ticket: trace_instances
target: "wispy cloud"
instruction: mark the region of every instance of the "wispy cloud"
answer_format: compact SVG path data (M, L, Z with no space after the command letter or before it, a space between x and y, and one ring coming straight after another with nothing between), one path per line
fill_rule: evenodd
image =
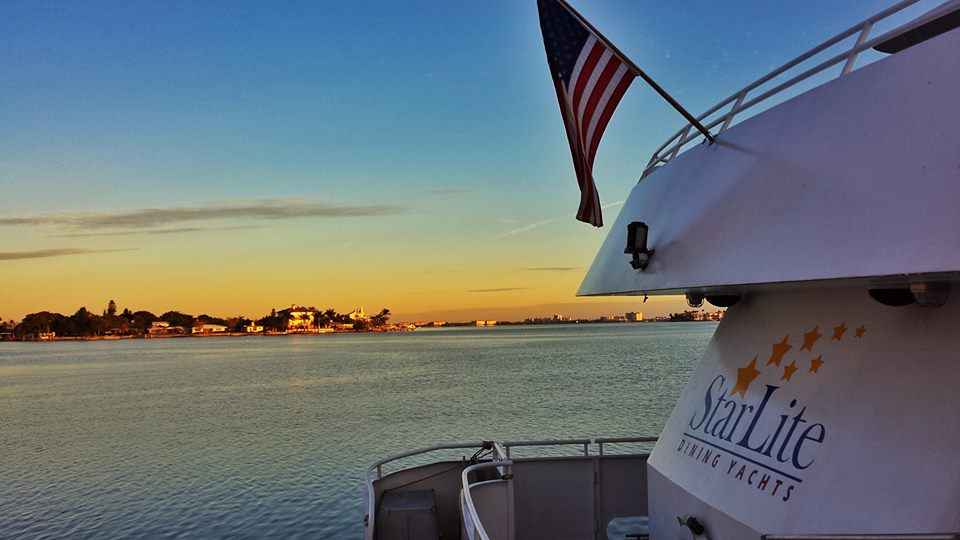
M207 227L185 227L162 229L130 230L120 231L94 232L71 233L59 234L58 237L93 237L116 236L145 235L167 235L184 234L198 232L220 231L246 229L261 228L264 226L258 225L243 225L241 226Z
M62 248L55 249L50 249L26 251L0 252L0 261L31 259L46 258L66 256L99 253L104 253L132 251L137 248L107 249Z
M529 289L525 287L509 287L507 288L502 288L480 289L476 289L465 291L471 293L488 293L505 292L523 290Z
M554 223L570 219L572 217L568 215L545 219L512 229L506 232L491 238L491 240L499 240L509 236L524 232ZM621 200L603 205L601 208L605 209L622 205L625 201Z
M579 270L581 269L578 267L533 267L531 268L523 268L522 270L526 271L543 272L567 272Z
M193 206L147 208L116 212L73 212L40 214L0 218L0 226L24 225L29 226L59 226L82 230L115 229L138 230L177 225L184 223L234 219L249 219L271 221L305 218L339 218L388 215L402 212L404 208L394 205L347 205L297 199L256 199L236 201L222 201Z

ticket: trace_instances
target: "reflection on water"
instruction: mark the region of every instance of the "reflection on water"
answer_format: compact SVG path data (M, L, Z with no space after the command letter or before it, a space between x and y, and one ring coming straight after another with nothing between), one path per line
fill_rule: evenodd
M657 434L716 326L708 323L604 325L451 329L385 334L0 344L0 479L0 537L262 537L361 538L362 481L367 463L395 452L445 441L640 435Z

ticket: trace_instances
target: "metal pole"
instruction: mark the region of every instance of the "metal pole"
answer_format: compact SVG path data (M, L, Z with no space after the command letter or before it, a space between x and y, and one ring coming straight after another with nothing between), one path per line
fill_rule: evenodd
M625 55L597 29L564 0L557 0L559 3L600 39L628 66L684 117L692 125L712 143L716 141L706 128L671 96L641 69Z
M851 53L842 69L841 76L845 75L853 69L858 55L855 51L863 45L872 29L873 23L867 21L864 25L856 42L851 50Z

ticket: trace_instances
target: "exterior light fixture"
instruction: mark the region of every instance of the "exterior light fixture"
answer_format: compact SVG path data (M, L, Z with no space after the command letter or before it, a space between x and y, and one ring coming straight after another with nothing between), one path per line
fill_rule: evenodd
M886 288L873 288L868 290L871 297L876 301L884 305L896 307L906 306L915 304L921 307L941 307L946 303L950 289L949 283L930 282L932 283L912 283L908 287Z
M922 307L942 307L946 302L949 290L949 283L917 283L910 285L910 289L918 305Z
M686 299L689 307L698 308L702 306L704 301L705 297L704 293L696 292L690 292L686 294Z
M630 263L633 268L643 271L648 265L650 259L656 250L648 250L647 246L648 228L647 224L643 222L631 222L627 227L627 241L624 253L632 255L632 259Z

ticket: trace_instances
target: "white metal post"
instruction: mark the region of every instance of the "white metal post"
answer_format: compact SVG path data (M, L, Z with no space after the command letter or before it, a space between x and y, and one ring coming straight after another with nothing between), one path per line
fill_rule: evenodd
M859 53L857 51L866 41L869 34L872 29L873 23L868 20L864 25L853 48L851 53L842 69L841 76L845 75L852 70Z

